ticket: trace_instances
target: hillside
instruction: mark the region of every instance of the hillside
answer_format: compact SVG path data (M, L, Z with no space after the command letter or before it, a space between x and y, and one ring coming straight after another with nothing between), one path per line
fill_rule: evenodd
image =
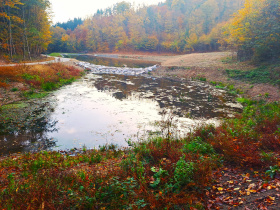
M52 52L57 51L73 52L74 51L96 51L100 52L123 51L129 51L134 50L138 51L175 52L214 51L219 48L218 38L221 37L217 29L213 30L216 26L222 27L222 25L232 17L233 13L237 12L244 5L244 0L238 0L234 1L230 0L168 0L156 5L137 8L133 7L130 3L122 2L104 10L100 10L91 17L87 18L84 22L73 30L66 30L60 27L52 27L53 37L52 45L50 44L48 50Z

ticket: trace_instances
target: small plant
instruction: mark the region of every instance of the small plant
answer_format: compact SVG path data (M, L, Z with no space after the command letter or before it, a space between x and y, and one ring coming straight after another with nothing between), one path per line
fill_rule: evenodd
M150 182L150 186L154 188L158 187L158 186L160 183L162 177L167 176L168 176L168 172L165 170L164 170L161 168L158 169L154 167L153 168L152 166L151 171L155 173L153 176L154 180Z
M33 88L27 91L23 92L23 96L27 98L31 97L30 96L34 94L34 89Z
M9 189L13 190L15 187L15 176L14 178L15 173L10 173L7 178L8 178L9 182Z
M202 141L200 137L196 137L195 139L184 146L184 152L188 153L192 152L193 153L198 153L203 155L210 154L214 154L215 151L214 150L212 146L212 145L209 144Z
M210 84L214 86L218 85L216 84L218 83L214 81L210 81Z
M235 62L233 61L235 60L231 57L226 57L221 59L222 62L227 64Z
M194 168L194 163L192 162L186 162L185 159L185 155L183 155L177 163L176 166L174 174L175 186L175 188L179 189L183 186L190 183L191 182L193 182Z
M270 97L269 93L265 93L264 96L266 99Z
M236 102L240 102L238 103L249 105L249 106L253 104L256 104L258 102L245 98L237 98L236 100L238 101Z
M276 162L277 158L275 157L275 153L271 152L267 153L263 151L262 151L260 155L261 156L261 160L262 162L271 163Z
M92 164L96 163L100 163L102 160L102 155L101 155L98 153L94 155L91 155L89 163Z
M198 79L201 81L206 81L207 80L206 77L199 77Z
M278 165L274 165L276 166L271 166L270 165L269 170L266 171L267 176L268 175L272 178L274 178L276 174L280 172L280 169Z
M11 91L14 92L18 91L20 89L16 88L12 88Z
M41 86L44 91L49 91L53 90L57 88L56 84L52 82L46 82L48 83L43 83L42 86Z

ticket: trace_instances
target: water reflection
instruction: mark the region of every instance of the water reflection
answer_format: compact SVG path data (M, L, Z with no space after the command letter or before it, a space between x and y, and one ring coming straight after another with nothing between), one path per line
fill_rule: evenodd
M53 96L57 101L57 106L50 119L58 120L57 127L60 131L48 135L57 140L58 149L80 148L84 146L91 148L110 143L126 146L126 140L132 140L136 141L148 138L150 133L160 133L161 129L154 125L159 125L163 117L163 110L171 110L176 117L177 127L182 134L186 134L192 128L199 123L207 122L218 123L218 118L228 116L237 111L241 111L238 104L234 102L234 96L228 95L225 91L215 89L211 86L200 82L175 80L171 79L139 77L120 75L100 75L88 74L86 77L70 86L65 87L56 92Z
M125 66L131 68L143 68L151 66L158 64L158 62L147 61L139 60L124 59L118 58L101 57L97 56L85 55L78 55L64 54L64 57L70 58L74 58L80 61L83 61L91 63L98 65L109 66L119 67L123 67Z
M7 155L12 153L25 152L34 152L42 150L47 150L56 146L56 142L52 139L47 136L47 133L58 132L56 127L57 121L50 121L49 118L52 108L51 109L48 102L39 102L35 103L32 101L30 101L25 108L6 110L1 110L0 121L1 119L0 140L0 155ZM11 117L14 117L10 120L4 120Z
M12 134L0 136L0 154L7 154L12 152L35 151L48 149L57 150L61 150L86 147L92 148L109 143L117 144L123 146L127 145L126 140L137 141L147 139L151 133L156 134L162 133L162 128L158 127L164 116L165 110L171 110L176 119L178 133L183 136L199 123L218 123L219 117L226 117L231 115L235 112L241 111L240 105L235 103L234 96L228 94L224 91L215 89L213 87L201 82L158 78L139 77L120 75L100 75L88 74L85 77L69 86L66 86L54 92L46 100L49 102L43 102L37 106L31 105L30 107L38 107L25 115L27 116L18 123L22 123L28 120L32 126L24 129ZM36 116L36 120L29 120L30 116Z

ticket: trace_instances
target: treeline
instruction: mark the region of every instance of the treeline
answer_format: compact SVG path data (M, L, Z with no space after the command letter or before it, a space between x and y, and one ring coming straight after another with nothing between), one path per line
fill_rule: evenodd
M68 20L67 22L61 23L59 22L54 25L54 27L60 27L64 29L64 30L68 30L69 29L73 31L77 26L82 24L83 22L84 21L80 18L75 18L72 20Z
M51 28L53 35L52 42L49 46L48 50L52 52L72 52L91 51L106 52L131 51L168 52L183 53L196 52L215 51L221 48L231 49L238 52L238 56L239 60L245 60L252 59L260 61L279 58L280 52L280 18L279 0L166 0L165 2L152 6L146 6L138 8L133 7L130 3L122 2L104 10L98 10L94 16L88 18L74 29L66 29L63 25Z
M47 0L0 0L0 57L7 59L14 60L23 60L31 59L33 57L39 56L42 52L46 50L48 45L51 41L51 37L49 17L48 9L50 8L50 2Z
M61 27L52 27L53 39L52 43L49 47L49 51L64 51L68 52L85 51L85 50L92 51L106 52L115 51L135 51L133 50L148 51L183 52L200 51L213 51L218 49L220 45L218 41L220 36L219 31L212 30L215 26L229 20L232 14L240 9L244 3L244 0L168 0L155 6L148 6L137 8L133 7L130 3L122 2L104 10L98 10L94 16L85 20L83 23L73 30L66 30Z

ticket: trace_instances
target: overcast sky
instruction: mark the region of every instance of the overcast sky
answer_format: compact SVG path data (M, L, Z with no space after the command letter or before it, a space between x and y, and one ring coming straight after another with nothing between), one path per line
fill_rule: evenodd
M52 19L53 23L60 22L64 22L74 18L77 17L85 18L86 16L93 15L97 10L98 9L104 9L110 7L116 3L124 1L124 0L54 0L50 0L50 1L52 5L53 18ZM146 5L157 4L160 2L166 1L164 0L125 0L126 1L126 2L135 3L135 5L144 4Z

